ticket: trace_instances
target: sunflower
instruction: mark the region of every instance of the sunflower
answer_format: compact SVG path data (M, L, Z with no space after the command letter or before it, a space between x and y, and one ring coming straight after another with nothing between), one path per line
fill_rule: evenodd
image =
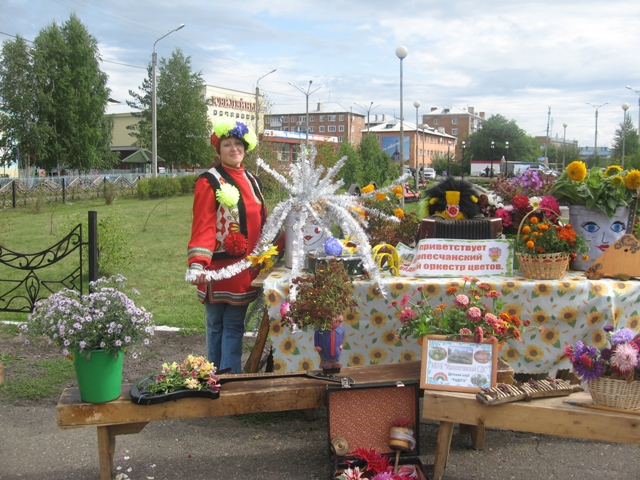
M280 320L275 320L270 323L269 331L271 336L275 336L276 337L281 335L283 330L283 328Z
M567 323L575 322L578 317L579 313L577 309L571 306L567 306L562 308L559 315L559 319Z
M593 327L599 324L603 321L604 315L602 312L596 311L595 312L591 312L587 317L587 322L586 322L589 327Z
M385 344L390 345L395 345L399 342L398 336L395 330L386 330L382 335L382 339Z
M505 295L513 292L519 290L521 286L520 282L508 281L501 284L501 291L503 295Z
M620 295L630 290L631 288L632 282L619 282L617 281L612 284L613 288L616 295Z
M365 365L365 360L364 356L360 353L354 353L349 357L348 366L361 366Z
M298 370L301 371L308 371L314 369L315 366L313 361L309 358L304 358L299 361L298 366Z
M368 289L367 296L368 298L377 299L383 298L383 295L380 289L377 284L373 283L375 284L370 285Z
M291 337L285 337L280 344L280 350L283 354L288 355L293 354L293 353L297 348L295 339Z
M527 346L524 354L526 361L531 362L537 361L544 357L544 353L538 345L531 344Z
M607 337L605 333L602 329L597 329L592 332L591 337L591 344L595 347L600 348L604 347L607 343Z
M552 288L550 284L541 282L540 283L536 283L536 284L534 288L534 292L539 296L547 296L551 294L553 289Z
M348 312L345 314L343 314L344 323L354 327L358 324L359 320L359 311L355 310L353 311Z
M634 169L627 174L624 180L625 186L628 190L637 190L640 186L640 171Z
M587 171L586 164L581 161L575 161L571 162L567 168L567 173L570 179L574 181L582 181L586 177Z
M369 355L370 363L373 364L378 364L382 362L386 359L387 355L387 351L384 350L379 348L374 348L369 351Z
M622 172L622 168L618 165L609 165L611 166L607 167L604 173L605 176L608 177L614 176Z
M282 297L280 293L276 290L268 290L265 294L265 301L268 307L279 306L282 302Z
M273 372L276 373L281 372L285 372L287 367L285 362L282 360L278 359L274 359L273 362Z
M504 352L501 357L506 361L510 363L519 360L520 356L520 354L517 349L516 349L512 347L508 347Z
M611 183L614 187L618 187L622 185L624 182L623 176L617 175L612 178Z
M607 289L605 285L604 284L592 281L591 283L590 281L590 293L594 296L602 296L607 294Z
M552 345L558 342L560 338L559 331L554 328L547 328L542 332L541 337L541 339L546 343Z
M406 350L402 352L401 352L399 357L399 361L400 363L407 362L411 362L416 361L416 353L410 350Z
M558 284L557 285L558 293L565 294L570 292L574 290L577 286L578 285L574 282L563 281Z
M549 322L550 318L550 315L546 312L542 310L538 310L532 317L532 322L534 322L540 325L543 325Z
M628 319L626 327L634 331L637 331L640 326L640 316L638 315L633 315Z
M440 294L441 289L440 285L436 284L428 284L424 286L424 291L426 295L430 297L434 297Z
M375 327L384 327L387 321L387 315L384 314L376 311L377 312L372 312L370 319L371 324Z

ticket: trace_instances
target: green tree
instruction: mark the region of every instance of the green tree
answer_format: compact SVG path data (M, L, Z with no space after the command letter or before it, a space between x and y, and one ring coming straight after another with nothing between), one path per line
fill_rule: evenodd
M207 114L207 103L203 96L204 82L200 72L192 72L191 57L185 57L180 49L176 49L168 60L162 58L159 62L156 90L157 152L171 167L190 166L209 166L214 160L214 151L210 144L210 138L212 127ZM152 81L145 78L138 92L128 91L135 101L127 101L128 105L142 111L133 115L139 118L139 123L132 133L137 139L138 144L142 146L151 145L151 121ZM148 69L150 79L153 73L151 67Z
M364 135L358 148L358 152L361 163L361 174L359 182L353 182L362 185L366 185L373 181L379 186L383 185L389 177L389 172L391 160L388 154L383 151L377 138L373 135Z
M507 120L503 115L495 114L483 122L482 128L470 135L466 154L477 160L492 160L498 163L504 155L508 160L528 162L535 161L541 156L537 142L516 124L515 120ZM509 142L509 149L506 148L506 142ZM493 168L497 172L497 167Z
M640 145L638 133L634 125L630 115L627 115L624 123L621 122L619 126L616 130L612 146L611 159L612 163L621 165L623 146L624 142L625 164L625 168L629 168L631 162L639 156L640 152Z
M19 168L30 169L30 160L38 151L39 140L38 125L35 113L33 93L35 89L33 74L31 50L24 39L19 36L15 40L3 42L0 63L0 101L2 105L2 111L0 115L0 146L4 147L0 161L3 166L16 159L20 159Z
M34 41L33 68L35 83L35 114L43 140L42 147L38 152L37 164L47 169L64 167L84 171L94 168L103 168L114 164L118 160L110 150L111 123L103 117L110 91L106 86L108 76L99 69L99 53L96 39L91 36L76 16L72 14L65 24L58 26L55 22L41 31Z
M341 143L339 151L339 159L346 156L347 158L342 168L338 173L337 177L342 179L344 182L344 188L347 189L353 184L358 184L361 179L361 159L353 145L348 141L346 141Z

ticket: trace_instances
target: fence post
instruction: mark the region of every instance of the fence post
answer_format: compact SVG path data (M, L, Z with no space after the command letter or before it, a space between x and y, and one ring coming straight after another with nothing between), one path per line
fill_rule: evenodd
M64 205L66 202L65 182L65 178L62 178L62 201Z
M13 180L12 183L12 206L15 210L16 206L16 180Z
M88 250L89 272L89 281L92 282L97 280L98 270L98 248L97 243L98 239L97 220L97 211L88 211Z

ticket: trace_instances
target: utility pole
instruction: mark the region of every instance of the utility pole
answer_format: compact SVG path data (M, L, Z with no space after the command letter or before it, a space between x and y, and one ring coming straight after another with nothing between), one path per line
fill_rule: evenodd
M548 165L548 161L547 156L549 140L550 117L551 108L549 105L548 110L548 117L546 133L545 145L544 156L545 160L544 160L546 165Z

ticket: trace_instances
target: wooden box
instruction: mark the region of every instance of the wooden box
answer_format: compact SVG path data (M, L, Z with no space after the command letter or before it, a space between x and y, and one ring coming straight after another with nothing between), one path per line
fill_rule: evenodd
M331 479L335 478L341 471L349 467L362 466L364 462L360 462L352 455L357 448L372 449L389 457L392 466L395 462L396 452L389 447L389 433L394 421L400 420L413 423L413 431L416 444L414 450L400 453L399 465L413 465L420 480L428 480L424 466L419 458L420 432L419 398L420 394L419 382L415 380L407 381L361 384L346 388L336 385L327 385L327 400L329 444L331 455ZM348 453L344 455L337 454L333 445L336 439L341 439L342 443L348 445Z

